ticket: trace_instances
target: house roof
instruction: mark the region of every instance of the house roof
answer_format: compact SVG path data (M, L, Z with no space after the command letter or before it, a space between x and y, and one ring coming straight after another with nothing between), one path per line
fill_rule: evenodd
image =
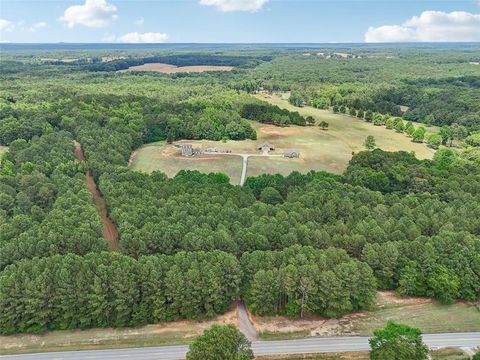
M260 144L259 143L258 148L268 147L271 148L275 148L275 145L271 144L267 142L265 142Z

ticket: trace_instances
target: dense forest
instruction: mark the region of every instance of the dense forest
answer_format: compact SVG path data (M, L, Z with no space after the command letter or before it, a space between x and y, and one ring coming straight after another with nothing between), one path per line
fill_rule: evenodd
M313 58L295 50L266 50L250 53L233 73L174 75L124 73L88 68L101 62L88 60L99 53L78 52L79 61L69 64L38 60L48 55L10 52L2 62L0 101L0 145L10 145L0 160L0 333L42 332L47 330L113 326L132 326L179 319L204 319L224 312L241 296L255 315L281 314L302 317L313 313L332 318L372 306L377 289L393 289L403 295L429 296L447 304L459 299L474 301L480 299L480 158L478 136L478 69L467 63L479 58L478 51L465 50L452 57L431 49L415 67L419 49L409 49L386 60L384 50L355 49L349 58ZM418 160L414 154L403 152L390 153L377 149L354 154L343 175L315 172L249 177L243 187L231 185L226 174L182 171L170 179L160 171L147 174L130 170L127 166L131 152L142 144L158 140L195 139L257 139L251 120L282 126L309 126L309 119L257 100L247 92L288 89L307 103L351 108L380 113L416 120L449 125L440 132L444 145L462 128L465 150L442 146L431 160ZM102 222L85 184L85 172L91 172L105 200L108 214L119 230L119 252L110 252L102 235ZM153 55L175 64L195 64L195 56ZM74 140L81 144L86 160L83 164L76 159ZM241 61L232 49L222 61ZM148 55L141 51L136 58L145 59ZM399 105L410 107L400 114Z
M473 51L443 52L437 51L395 50L390 52L376 53L361 52L357 49L346 49L341 51L345 57L329 58L327 54L314 52L287 57L278 57L255 68L248 75L250 82L245 79L245 90L262 88L274 91L291 91L295 103L303 102L316 107L325 108L336 105L405 117L403 119L438 125L449 125L456 123L478 130L480 126L480 69L478 52Z

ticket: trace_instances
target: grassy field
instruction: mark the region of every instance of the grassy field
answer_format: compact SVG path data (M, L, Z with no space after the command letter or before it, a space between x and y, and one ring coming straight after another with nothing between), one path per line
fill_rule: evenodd
M214 323L219 324L236 324L236 311L232 310L225 314L208 321L181 321L149 325L135 328L101 328L82 330L70 330L54 331L39 335L23 334L7 336L0 336L0 355L35 352L79 350L137 347L184 344L188 344L197 336Z
M359 351L357 352L345 352L317 354L290 355L286 356L269 356L257 357L258 360L301 360L299 359L308 360L366 360L370 359L369 352L367 351ZM446 348L431 351L430 356L435 359L442 360L464 360L469 358L469 355L461 349L455 348Z
M444 360L463 360L470 359L470 356L466 352L461 349L457 348L441 348L443 349L439 349L431 351L430 354L431 355L433 359Z
M295 148L299 150L301 155L299 159L291 159L280 157L252 157L248 159L247 176L255 176L265 173L278 173L286 175L295 170L305 173L311 170L323 170L338 174L343 172L352 156L352 152L364 151L363 142L368 135L373 135L376 139L377 146L388 151L402 150L415 152L419 159L432 158L434 152L424 144L412 143L411 139L402 134L344 115L334 114L330 112L309 107L295 108L279 97L272 96L265 99L272 103L291 110L298 111L304 116L312 115L318 123L323 120L330 124L328 131L322 130L317 126L292 126L283 128L255 122L250 122L257 132L258 140L230 141L225 142L201 140L180 141L173 144L167 144L163 142L154 143L145 145L136 151L132 157L131 165L133 169L149 172L159 170L171 177L182 169L197 170L204 172L223 172L229 176L233 184L239 184L242 160L237 156L216 154L199 156L187 158L181 156L179 148L174 146L183 143L188 143L200 148L216 147L220 149L227 149L235 153L260 153L256 149L256 145L263 142L269 142L275 145L277 149L270 154L282 154L284 149Z
M307 319L297 319L293 320L283 317L253 317L254 323L262 338L265 334L265 339L290 339L302 331L308 331L310 336L346 336L351 335L370 336L375 329L384 327L388 320L392 320L419 328L425 333L480 331L480 312L471 304L460 302L450 305L442 305L427 298L402 298L391 292L378 292L376 303L372 310L350 314L338 319L326 319L318 317L314 317Z
M159 170L167 174L167 176L172 177L182 169L195 170L207 173L212 172L222 172L229 176L233 184L239 184L242 167L242 160L239 156L219 155L205 155L193 157L185 157L181 156L180 150L173 145L166 144L165 142L158 142L145 145L136 151L131 160L131 168L137 170L141 170L149 173L156 170ZM206 141L185 141L183 142L195 144L195 147L202 147L204 148L217 146L218 147L232 148L235 142L231 141L220 145L216 142ZM180 141L175 144L180 144Z
M0 145L0 155L1 155L8 150L8 147Z
M423 298L408 298L404 299L389 293L383 293L378 299L376 308L366 316L360 317L353 327L352 330L360 334L371 334L372 330L383 326L389 319L419 328L425 333L450 332L480 331L480 311L474 306L464 302L460 302L450 305L442 305L429 299Z
M271 356L265 356L257 357L254 359L263 360L298 360L302 359L315 360L366 360L370 359L369 352L367 351L359 351L357 352L338 352L334 353L312 354L291 355Z

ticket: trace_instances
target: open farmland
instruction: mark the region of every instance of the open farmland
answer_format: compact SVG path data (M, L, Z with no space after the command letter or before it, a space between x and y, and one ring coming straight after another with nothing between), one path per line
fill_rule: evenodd
M229 141L225 142L204 140L183 140L170 145L163 142L152 143L143 146L134 153L131 160L131 168L148 172L159 170L171 177L183 169L196 170L203 172L222 172L230 177L232 184L239 184L242 167L242 159L237 155L210 154L192 157L182 157L178 144L187 143L204 150L211 147L228 150L233 153L250 154L260 154L255 145L265 142L273 143L277 148L269 153L273 155L282 155L284 149L294 148L300 150L300 159L289 159L281 156L269 157L252 157L248 158L247 176L255 176L266 173L287 175L295 170L305 173L311 170L322 170L339 174L344 171L353 154L364 150L363 143L367 135L373 135L379 148L389 151L405 150L414 152L419 159L431 159L434 152L424 144L414 143L405 135L346 116L308 107L302 108L295 108L286 101L278 97L270 97L266 99L274 104L292 111L298 111L305 116L313 116L317 123L323 120L329 122L329 129L325 131L316 126L297 126L281 127L253 122L252 125L257 132L258 140Z
M147 63L142 65L134 66L129 67L126 71L146 71L159 72L168 74L181 73L194 73L210 71L230 71L234 68L230 66L185 66L179 67L175 65L160 63Z

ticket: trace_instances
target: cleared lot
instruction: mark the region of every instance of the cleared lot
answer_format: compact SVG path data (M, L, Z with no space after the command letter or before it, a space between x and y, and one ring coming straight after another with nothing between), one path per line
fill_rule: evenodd
M342 173L347 166L352 154L364 150L363 143L368 135L374 135L378 147L388 151L413 151L419 159L429 159L433 157L434 152L424 144L414 143L407 136L351 117L313 108L295 108L280 98L269 97L270 102L293 111L299 111L302 115L315 117L316 123L323 121L329 122L329 130L322 130L317 126L299 126L281 127L255 122L251 122L257 133L258 140L229 141L185 140L169 144L160 142L144 145L133 154L130 165L134 169L149 172L159 170L171 177L182 169L197 170L204 172L222 172L230 177L232 184L239 184L242 167L242 161L240 157L218 154L203 155L192 157L183 157L178 146L187 143L201 149L214 148L228 150L234 153L255 154L262 153L256 149L257 145L266 142L273 144L277 148L269 154L283 154L283 150L294 148L300 150L300 158L291 159L280 157L248 158L247 176L255 176L265 173L289 175L294 170L305 173L311 170L323 170L338 174Z

